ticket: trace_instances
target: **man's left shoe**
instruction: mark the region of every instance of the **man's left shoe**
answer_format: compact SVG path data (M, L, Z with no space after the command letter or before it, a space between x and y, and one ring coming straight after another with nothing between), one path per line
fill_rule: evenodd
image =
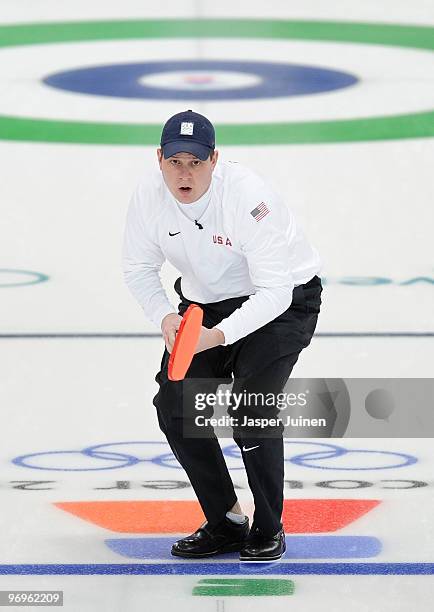
M240 552L240 561L245 562L267 562L278 561L282 556L286 549L285 536L283 528L272 537L263 536L258 530L254 530L250 533L246 543Z

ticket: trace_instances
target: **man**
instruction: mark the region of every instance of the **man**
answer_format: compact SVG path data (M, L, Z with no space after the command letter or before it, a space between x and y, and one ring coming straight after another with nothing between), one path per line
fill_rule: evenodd
M191 421L192 406L185 406L183 382L169 381L167 373L168 361L183 314L191 303L199 304L204 310L204 320L197 350L186 376L187 380L198 381L198 388L216 389L221 379L233 379L232 392L281 393L302 348L309 344L315 328L321 302L320 259L315 249L309 244L288 207L263 179L239 163L218 161L214 128L206 117L190 110L173 115L164 126L157 154L159 167L154 173L148 172L134 193L128 213L124 241L123 264L126 283L148 317L162 331L166 347L156 379L160 388L154 399L160 426L174 454L188 475L207 520L195 533L176 542L172 548L172 555L193 558L205 557L232 550L240 551L240 561L272 561L280 559L286 548L282 522L284 465L282 427L273 420L279 411L263 403L253 407L246 402L239 407L239 415L267 417L270 427L234 425L234 439L240 449L255 504L252 529L239 504L218 440L209 426L203 436L184 436L185 420ZM174 284L181 301L177 312L169 301L160 281L159 270L167 258L182 275Z

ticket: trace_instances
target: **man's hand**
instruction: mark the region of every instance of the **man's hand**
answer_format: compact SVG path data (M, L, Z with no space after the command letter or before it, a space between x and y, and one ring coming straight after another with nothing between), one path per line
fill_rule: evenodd
M195 353L196 354L202 351L224 344L225 338L223 332L216 328L209 329L202 326L201 334L200 335L198 344L196 348Z
M182 320L181 316L175 313L170 313L163 318L161 325L163 336L167 350L170 354L172 352L177 330L178 330Z
M181 316L175 313L172 313L165 316L162 321L161 327L166 347L169 353L172 352L177 332L180 326L182 320ZM224 333L215 328L210 329L202 326L198 344L195 351L195 354L214 347L224 344L225 338Z

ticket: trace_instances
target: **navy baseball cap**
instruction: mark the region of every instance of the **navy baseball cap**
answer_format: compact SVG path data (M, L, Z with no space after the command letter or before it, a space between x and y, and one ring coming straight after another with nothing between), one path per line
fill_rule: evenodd
M211 122L204 116L191 110L188 110L177 114L168 119L163 128L160 142L165 159L179 152L187 152L192 154L202 160L206 160L215 147L215 131Z

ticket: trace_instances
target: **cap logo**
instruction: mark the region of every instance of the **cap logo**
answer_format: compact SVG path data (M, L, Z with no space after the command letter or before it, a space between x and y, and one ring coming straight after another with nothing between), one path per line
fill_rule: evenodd
M180 134L183 135L193 135L193 130L194 122L182 122L181 125Z

